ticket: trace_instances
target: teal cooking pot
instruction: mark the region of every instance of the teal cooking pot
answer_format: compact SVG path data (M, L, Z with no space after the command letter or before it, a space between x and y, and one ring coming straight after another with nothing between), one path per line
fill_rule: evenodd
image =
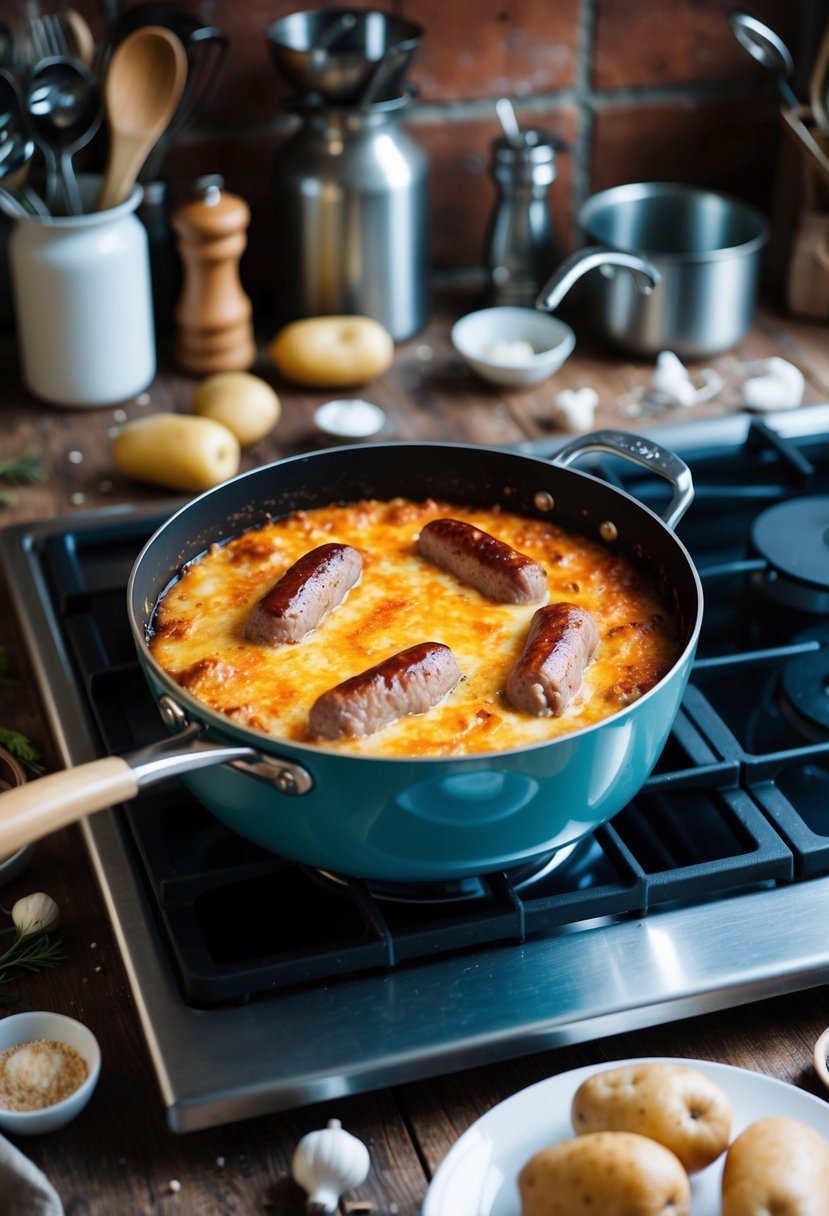
M672 530L694 496L690 473L680 460L647 439L607 430L575 440L549 461L503 450L456 444L396 443L343 447L286 459L241 475L189 502L158 529L137 558L128 586L128 610L140 662L171 738L122 757L106 757L0 795L0 855L90 812L134 797L147 784L177 775L215 816L236 833L280 855L333 873L394 882L435 881L503 870L541 858L584 837L620 810L639 790L660 756L684 693L703 616L701 586L690 557ZM292 511L367 497L388 499L399 496L481 505L499 503L524 515L547 518L606 544L651 572L680 624L683 651L670 672L639 700L594 726L533 746L475 756L399 758L351 756L315 745L284 741L238 725L194 698L157 665L146 643L156 603L184 565L215 543ZM670 480L674 497L662 518L624 491L570 464L591 450L624 456Z

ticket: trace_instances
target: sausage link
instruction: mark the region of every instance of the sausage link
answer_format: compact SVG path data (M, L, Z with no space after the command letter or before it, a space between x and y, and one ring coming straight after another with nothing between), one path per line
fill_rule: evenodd
M268 645L297 642L319 626L332 610L342 602L361 576L362 560L360 553L351 546L338 543L326 543L307 553L291 566L279 580L255 605L244 628L244 637L253 642Z
M333 739L349 737L364 737L402 717L423 712L433 707L454 688L461 677L454 655L448 646L433 642L423 642L395 654L380 663L326 691L315 701L310 711L309 724L311 736Z
M462 582L473 587L496 601L506 603L543 603L547 594L547 574L542 566L504 542L468 523L450 518L442 518L427 523L421 531L417 544L418 552L429 561L453 574Z
M599 632L594 618L586 611L571 603L562 602L541 607L534 613L523 652L508 675L505 688L507 699L515 709L537 716L560 716L573 696L579 691L585 670L595 654L599 641Z

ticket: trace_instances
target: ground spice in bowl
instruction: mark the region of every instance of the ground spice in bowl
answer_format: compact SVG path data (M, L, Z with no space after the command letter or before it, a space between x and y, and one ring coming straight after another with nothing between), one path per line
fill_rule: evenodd
M0 1052L0 1107L12 1111L31 1111L44 1109L66 1099L80 1087L90 1073L85 1059L72 1047L56 1040L36 1039L14 1045Z

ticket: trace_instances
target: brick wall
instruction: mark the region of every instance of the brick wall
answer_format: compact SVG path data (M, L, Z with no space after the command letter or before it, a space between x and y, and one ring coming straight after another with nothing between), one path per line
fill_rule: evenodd
M426 35L410 76L419 93L408 114L409 131L430 155L432 258L437 276L454 278L479 269L487 219L494 200L487 167L490 142L500 133L492 104L500 94L511 97L520 121L544 127L565 141L570 149L558 157L558 175L550 194L554 226L562 254L577 243L574 219L579 202L592 191L628 180L680 180L728 191L769 208L780 149L779 102L773 75L753 61L735 41L725 18L734 0L394 0L386 6L424 26ZM292 125L281 109L288 88L278 79L269 57L263 30L273 19L304 6L283 0L204 0L193 8L229 35L231 47L218 93L208 112L171 153L166 168L178 193L198 175L216 172L252 205L253 219L243 270L248 287L268 290L271 242L279 238L269 222L271 189L270 156ZM827 0L747 0L749 10L776 30L793 50L803 91L821 26L829 17ZM100 3L75 0L93 24L100 21Z

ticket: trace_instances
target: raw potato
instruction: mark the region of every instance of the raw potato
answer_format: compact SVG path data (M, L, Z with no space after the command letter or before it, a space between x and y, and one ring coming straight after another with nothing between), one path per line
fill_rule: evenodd
M225 372L209 376L200 383L191 402L195 414L212 419L226 426L236 437L243 448L251 445L270 432L279 420L281 409L280 399L272 387L259 377L246 372Z
M355 386L378 376L390 366L394 355L394 345L390 334L379 322L367 317L354 315L318 317L292 322L279 331L270 344L269 351L279 371L287 378L301 385L323 388Z
M199 492L209 489L235 475L239 468L240 449L237 437L223 425L211 419L188 415L157 413L128 422L120 429L113 442L113 453L116 464L121 471L132 478L184 491Z
M809 1126L795 1119L780 1116L764 1118L751 1124L734 1140L727 1153L722 1180L722 1216L829 1216L829 1147L821 1136Z
M571 1108L572 1125L577 1134L607 1130L635 1132L659 1142L675 1153L689 1174L705 1168L725 1151L730 1141L732 1114L730 1099L720 1086L702 1072L684 1065L658 1062L643 1062L607 1069L588 1078L576 1091Z
M677 1157L657 1142L632 1133L607 1131L593 1133L556 1143L534 1155L520 1171L518 1183L521 1199L521 1216L687 1216L690 1209L690 1185L688 1177Z

